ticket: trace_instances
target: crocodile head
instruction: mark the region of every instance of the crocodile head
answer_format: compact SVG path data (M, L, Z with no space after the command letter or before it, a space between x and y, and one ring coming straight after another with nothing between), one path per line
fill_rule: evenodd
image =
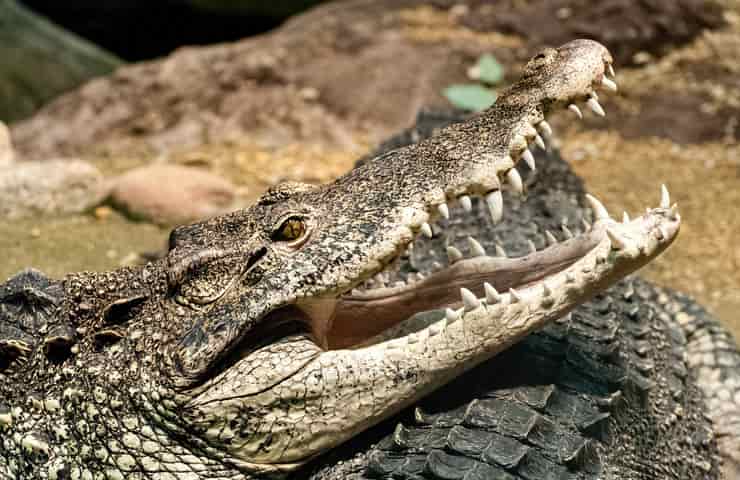
M522 79L503 92L494 106L471 120L448 128L429 140L374 158L328 185L283 184L270 190L251 208L173 230L168 255L158 263L108 274L72 274L63 282L64 294L60 309L82 337L70 358L55 363L36 360L49 373L77 364L82 372L73 391L61 384L46 391L46 398L83 398L63 411L86 417L91 410L111 412L113 402L134 419L120 427L130 436L125 453L109 453L99 462L125 472L126 456L133 457L139 472L164 467L155 445L166 441L219 466L249 473L276 474L293 469L396 412L473 366L492 356L647 263L670 244L681 222L665 191L660 206L631 221L615 222L597 200L590 196L596 220L592 230L519 259L487 255L473 239L467 260L453 245L448 248L449 264L432 272L399 271L397 259L405 255L419 235L438 235L448 215L468 212L472 195L484 198L493 224L504 216L501 190L524 190L515 166L520 159L533 166L529 143L543 143L538 131L548 133L547 113L584 102L600 114L595 88L616 88L608 76L612 60L607 50L595 41L577 40L556 49L546 49L527 64ZM383 277L390 271L403 282L387 286Z

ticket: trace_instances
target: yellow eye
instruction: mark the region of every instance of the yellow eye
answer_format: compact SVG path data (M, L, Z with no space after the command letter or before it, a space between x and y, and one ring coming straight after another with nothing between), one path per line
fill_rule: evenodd
M300 218L290 218L283 222L282 224L273 235L273 240L278 241L293 241L302 237L306 231L306 225Z

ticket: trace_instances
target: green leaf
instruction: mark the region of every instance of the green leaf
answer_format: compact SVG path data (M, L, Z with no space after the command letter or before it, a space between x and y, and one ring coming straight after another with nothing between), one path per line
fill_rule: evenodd
M504 75L504 68L495 58L495 57L489 54L484 54L479 59L477 65L477 69L479 73L479 79L484 83L491 85L496 85L502 82Z
M479 111L486 109L495 103L497 96L495 92L480 85L476 84L459 84L453 85L446 88L443 93L448 100L455 106L466 110Z

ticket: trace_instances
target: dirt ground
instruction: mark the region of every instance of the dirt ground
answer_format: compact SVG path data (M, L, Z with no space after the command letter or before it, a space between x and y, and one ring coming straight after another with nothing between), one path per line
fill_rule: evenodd
M206 167L229 178L241 187L245 205L266 187L280 180L324 182L342 173L376 141L408 124L422 105L443 105L442 86L465 79L465 71L480 53L490 51L508 66L507 79L514 78L524 59L543 43L556 44L579 35L603 40L616 54L619 94L602 96L607 118L576 121L569 111L556 115L552 123L564 156L614 214L633 213L658 201L660 183L666 183L685 218L679 241L643 273L657 283L687 291L711 309L740 337L740 253L740 146L740 1L726 0L709 9L706 2L684 0L589 2L547 0L506 2L506 14L495 15L484 1L358 1L327 5L324 17L316 10L270 35L223 48L187 49L165 61L132 67L63 98L26 123L14 127L23 154L36 157L61 153L81 154L112 175L156 159ZM165 242L167 231L127 221L114 214L99 220L90 214L66 220L34 220L0 228L0 250L11 259L0 266L2 278L24 266L35 265L54 275L83 268L110 268L128 260L130 253L156 249ZM229 70L230 62L239 56L250 57L242 70ZM92 114L105 110L106 120L88 130ZM188 82L170 88L166 83L182 76ZM322 59L303 68L306 58ZM609 23L598 23L609 12ZM409 68L398 72L399 61ZM92 138L102 140L90 149Z

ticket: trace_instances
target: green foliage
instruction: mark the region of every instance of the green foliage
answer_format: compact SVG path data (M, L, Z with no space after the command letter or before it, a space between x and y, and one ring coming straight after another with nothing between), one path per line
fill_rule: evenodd
M480 111L486 109L495 103L497 96L494 91L478 84L458 84L447 87L444 91L445 97L454 105L459 108L472 111Z
M480 57L476 66L478 74L478 79L482 82L489 85L497 85L503 81L504 75L504 67L490 54L485 54Z
M504 77L504 67L497 61L493 55L487 54L483 54L478 60L475 66L470 69L468 73L469 76L479 81L481 83L459 84L451 85L443 91L444 96L455 106L462 109L472 111L481 111L491 106L495 103L497 96L496 91L490 87L496 86L502 82Z

